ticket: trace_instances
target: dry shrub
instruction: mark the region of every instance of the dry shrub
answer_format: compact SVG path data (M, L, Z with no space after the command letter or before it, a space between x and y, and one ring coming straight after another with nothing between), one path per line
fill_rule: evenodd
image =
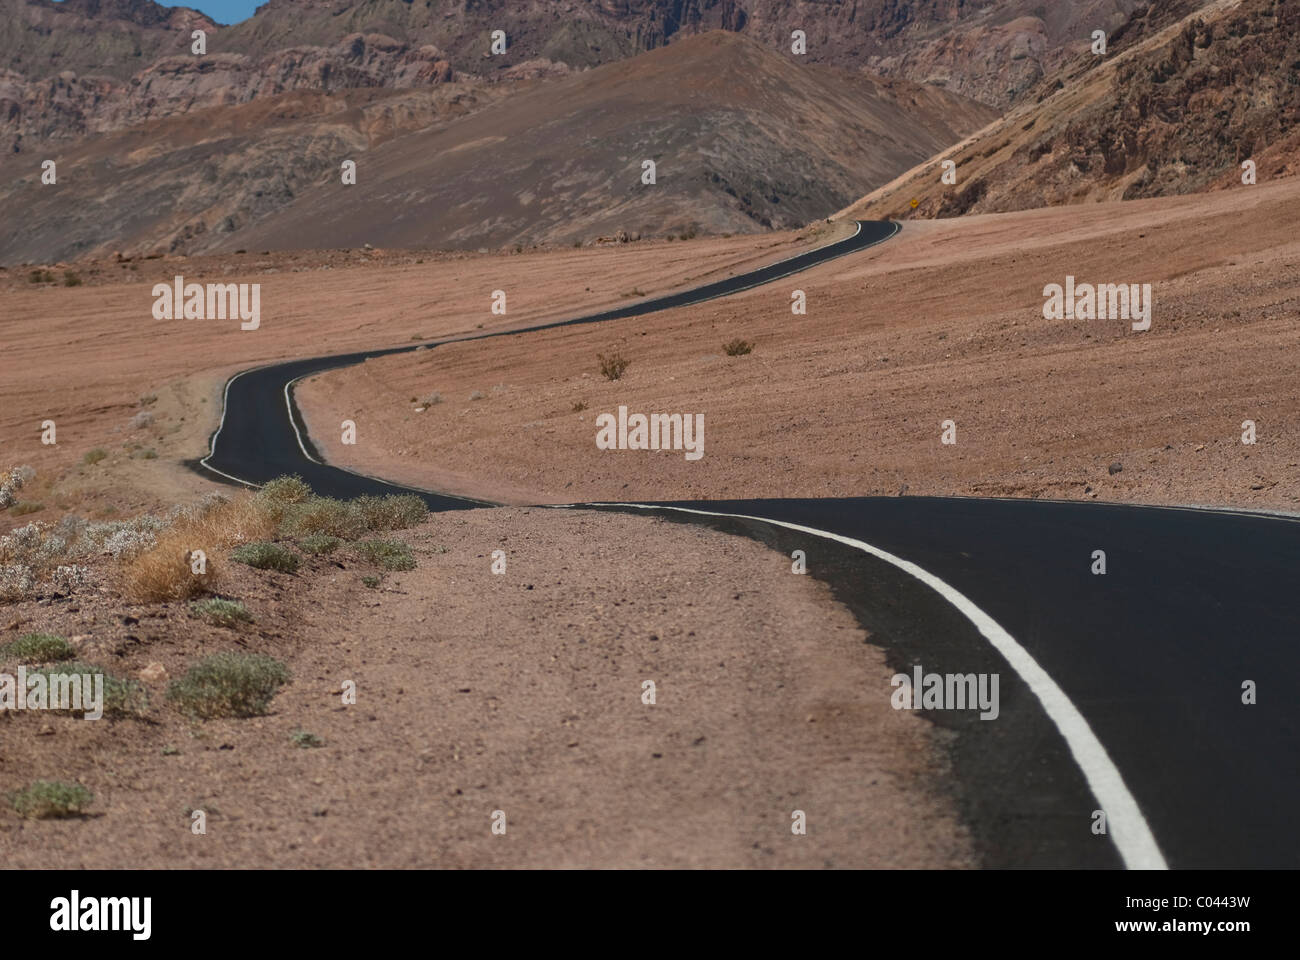
M619 353L615 353L608 357L598 354L600 372L606 379L612 381L620 379L631 361L625 358Z
M213 590L221 578L220 559L228 548L270 536L275 530L275 520L249 498L231 502L221 502L206 508L182 512L169 527L158 534L155 545L127 560L124 567L125 588L129 596L138 601L149 602L189 599ZM192 552L200 550L206 555L205 574L199 575L192 571Z
M126 594L132 599L141 602L157 602L189 599L210 591L219 583L222 573L215 556L219 548L215 542L199 541L182 531L169 530L159 536L155 546L127 561L124 572ZM195 574L192 565L192 550L202 550L206 556L203 575Z

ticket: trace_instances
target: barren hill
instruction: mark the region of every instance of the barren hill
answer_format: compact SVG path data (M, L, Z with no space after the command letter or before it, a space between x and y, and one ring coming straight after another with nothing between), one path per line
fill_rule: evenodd
M1300 5L1292 0L1217 0L1206 7L1191 0L1156 0L1113 35L1107 56L1081 55L1043 82L1026 102L966 141L933 158L853 205L845 214L869 217L948 217L971 213L1006 212L1060 204L1183 194L1225 186L1241 186L1241 162L1254 159L1259 181L1297 173L1296 148L1300 146ZM955 161L958 180L956 186L941 184L941 162Z
M252 227L238 242L260 247L287 247L310 235L326 247L363 244L469 246L585 240L603 233L741 232L801 225L836 210L858 183L880 182L933 149L941 148L988 119L992 112L975 103L904 81L886 83L815 65L797 68L759 44L717 31L620 63L542 85L530 93L509 98L454 125L397 139L374 150L360 163L356 188L323 187L305 194L278 215ZM656 163L656 184L641 183L645 160Z
M502 84L451 84L406 93L354 90L327 95L302 92L135 126L112 136L84 140L61 155L58 186L39 186L39 166L11 159L0 170L0 197L19 229L0 239L0 262L65 259L117 250L182 252L374 245L468 247L585 241L622 229L630 233L751 232L770 227L801 226L832 211L991 120L994 111L972 101L906 81L884 81L820 65L792 66L788 59L737 35L714 31L621 63L542 83L508 97ZM340 183L340 162L357 161L357 185ZM643 160L657 163L657 183L641 184Z

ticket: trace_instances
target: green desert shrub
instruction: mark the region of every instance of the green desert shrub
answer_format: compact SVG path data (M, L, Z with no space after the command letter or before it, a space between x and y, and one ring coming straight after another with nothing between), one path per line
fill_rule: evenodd
M55 781L35 781L25 788L9 795L10 804L20 816L32 819L70 818L80 816L93 801L93 794L83 786Z
M12 660L26 664L45 663L69 659L75 654L72 646L62 637L56 635L36 633L28 633L0 648L0 660Z
M352 502L361 516L368 531L377 532L409 528L423 521L429 511L425 502L420 496L411 494L379 496L363 496Z
M300 561L296 554L287 548L275 543L259 541L240 546L231 555L233 560L260 569L269 569L289 573L296 572Z
M138 718L146 715L149 708L148 692L143 685L136 681L117 677L108 673L101 667L81 661L70 661L28 672L28 679L38 675L44 676L48 685L51 677L85 674L103 677L103 716L113 718ZM74 713L84 712L88 706L83 702L83 706L68 711Z
M265 504L286 504L299 503L313 496L311 489L302 478L296 475L285 475L271 480L261 488L255 496L257 502Z
M305 553L316 555L333 554L344 541L338 537L322 533L314 533L298 541L298 548Z
M252 616L241 602L219 598L207 598L190 603L190 614L216 626L233 627L239 624L252 622Z
M366 532L365 522L351 502L325 497L312 497L302 502L293 504L285 509L281 522L281 532L284 536L299 537L315 534L320 534L347 539L356 539Z
M413 494L378 496L362 496L352 500L344 500L314 495L307 484L296 476L284 476L268 482L253 500L278 526L280 535L285 538L307 538L320 535L346 540L354 540L370 533L406 528L422 521L427 514L427 506L422 498Z
M270 656L254 653L219 653L206 658L191 666L186 673L169 685L167 697L185 713L200 718L224 717L247 717L263 714L280 686L289 681L290 673L286 665Z
M388 570L409 570L415 568L416 562L409 546L400 541L388 539L372 539L359 542L354 546L361 557L368 562Z
M423 520L427 513L427 506L419 496L409 495L364 496L348 501L322 497L313 497L286 508L281 519L281 531L286 536L302 537L320 533L346 540L354 540L371 533L407 528Z

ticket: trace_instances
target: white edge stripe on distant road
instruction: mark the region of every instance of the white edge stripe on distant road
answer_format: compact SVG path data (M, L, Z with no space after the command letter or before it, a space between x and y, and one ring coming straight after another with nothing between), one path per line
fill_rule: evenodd
M297 439L300 450L305 458L314 463L321 465L321 461L318 460L309 453L294 418L290 390L300 377L289 380L285 384L283 390L286 408L286 414Z
M685 508L633 503L595 503L586 506L616 506L750 520L771 524L845 544L888 562L931 587L965 616L1007 661L1035 695L1064 738L1106 818L1109 835L1128 869L1169 869L1145 819L1115 765L1079 710L1034 658L1005 629L957 589L919 566L857 539L798 524L762 517Z
M212 466L208 461L215 453L216 441L224 426L228 405L228 395L231 384L237 379L255 367L240 371L228 379L223 389L223 395L222 412L218 427L213 433L210 439L210 447L208 455L199 460L200 465L214 473L245 486L256 488L258 485L226 473Z
M254 367L240 371L228 379L223 390L223 408L218 427L210 439L210 447L208 455L198 461L200 465L214 473L243 485L259 489L261 485L239 478L213 467L208 461L215 453L216 441L223 429L228 408L228 395L231 384L241 376L261 367ZM300 377L289 380L284 386L284 393L288 418L297 438L300 450L308 460L319 465L327 465L313 457L307 450L300 432L294 420L290 395L290 388ZM750 272L775 267L821 249L829 249L854 239L862 232L862 221L855 221L855 230L853 234L843 239L813 250L801 252ZM434 342L429 346L478 340L503 335L509 335L512 331L500 331L489 334L473 335L463 338L453 338ZM787 273L729 292L726 296L783 279L791 274ZM891 221L895 229L887 236L860 249L868 249L896 235L901 229L901 222ZM399 486L388 481L344 468L336 467L350 473L393 486ZM549 329L551 325L547 324L539 328L526 328L514 332L519 334L535 332L540 329ZM443 495L456 499L472 499L448 495ZM720 296L709 299L720 299ZM486 503L488 501L472 501Z

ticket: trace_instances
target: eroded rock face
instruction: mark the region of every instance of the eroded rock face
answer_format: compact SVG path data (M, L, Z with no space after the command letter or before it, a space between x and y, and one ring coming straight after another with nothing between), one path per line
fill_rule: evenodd
M1119 30L1139 0L918 0L856 0L852 3L815 0L488 0L417 3L400 0L268 0L252 18L234 26L220 26L199 12L142 0L0 0L0 148L9 153L29 151L35 144L121 129L128 125L300 90L382 87L399 90L430 86L465 76L509 82L547 78L640 54L688 36L719 29L741 33L788 57L794 30L806 34L806 60L934 84L1000 109L1012 103L1084 43L1093 29ZM507 53L489 55L490 34L499 28L508 34ZM207 34L207 54L191 53L191 33L200 28Z
M295 48L322 48L337 56L342 38L379 35L415 50L433 44L455 72L491 76L540 60L582 69L640 54L688 36L719 29L743 34L787 55L795 29L807 35L806 61L873 70L918 81L941 79L952 91L1004 108L1071 52L1081 49L1094 29L1116 30L1145 0L844 0L474 0L433 0L429 3L389 0L270 0L240 25L222 27L185 8L163 8L149 0L79 0L54 5L48 0L0 0L0 13L11 13L16 23L0 35L0 66L32 78L45 78L66 69L127 79L164 57L187 53L191 28L207 29L209 53L240 54L258 63ZM491 31L505 30L509 43L504 56L488 54ZM343 62L355 66L355 58L344 51Z
M0 143L7 152L22 152L35 143L113 131L147 120L160 119L207 108L240 104L297 90L332 91L361 88L413 89L452 81L455 73L438 48L431 45L413 47L381 35L350 34L330 48L294 46L257 59L238 53L183 54L163 58L124 82L101 76L78 76L71 70L37 81L8 70L0 74Z
M900 80L885 82L820 64L793 70L784 57L753 41L721 31L689 38L626 62L525 84L467 79L404 90L373 87L293 90L138 123L57 146L58 187L39 185L41 153L34 149L0 161L0 201L17 227L0 237L0 264L95 254L326 247L500 247L508 244L579 243L616 233L685 236L801 226L839 208L993 119L993 110L943 91ZM128 105L167 112L161 88L196 105L233 88L228 82L209 89L203 73L155 71L141 81ZM661 161L658 189L636 190L649 144ZM222 57L210 68L244 80L243 62ZM341 183L340 163L356 161L356 183ZM254 82L284 82L264 65ZM335 78L316 73L311 82L326 86Z
M1072 203L1155 197L1242 186L1243 161L1251 160L1259 183L1295 173L1300 136L1300 88L1295 84L1296 64L1300 62L1300 5L1274 0L1242 0L1241 4L1203 8L1194 0L1154 0L1109 35L1109 57L1080 54L1030 88L1023 104L949 156L961 171L958 190L945 189L923 170L853 208L856 216L940 218L1013 211Z

